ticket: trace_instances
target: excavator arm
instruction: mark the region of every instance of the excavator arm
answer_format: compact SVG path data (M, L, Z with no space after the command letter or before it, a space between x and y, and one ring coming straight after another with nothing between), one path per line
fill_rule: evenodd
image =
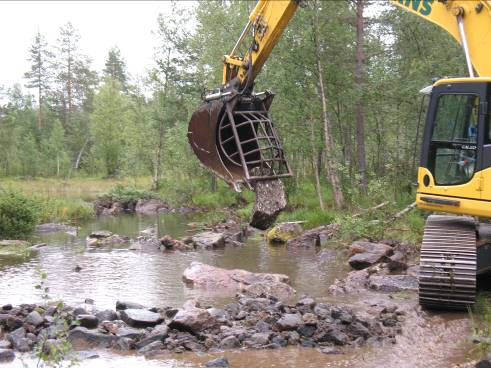
M251 13L244 29L231 52L223 57L223 84L216 90L205 96L203 105L194 113L189 124L188 137L192 149L203 164L238 190L241 183L251 188L254 181L274 179L291 176L291 171L274 125L269 115L269 111L274 95L267 91L256 95L253 90L255 79L303 0L259 0ZM436 24L451 34L463 47L466 56L470 77L474 76L474 68L479 76L491 76L491 1L485 0L388 0L393 4Z
M466 58L470 77L475 76L473 69L474 68L478 76L491 76L491 1L485 0L390 0L391 3L403 9L419 16L437 25L447 31L456 41L462 45Z

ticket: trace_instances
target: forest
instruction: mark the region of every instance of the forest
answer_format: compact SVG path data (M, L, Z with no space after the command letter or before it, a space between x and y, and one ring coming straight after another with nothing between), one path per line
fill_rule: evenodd
M79 50L80 35L71 23L61 25L58 39L49 45L41 33L33 35L33 44L25 53L32 66L25 73L25 79L12 86L2 86L0 112L0 175L4 177L25 178L53 177L65 180L76 177L112 178L151 176L153 190L165 188L179 201L190 201L194 193L215 190L216 182L206 170L202 169L188 147L186 135L190 114L200 105L201 96L221 84L221 56L230 51L255 3L240 1L209 1L197 3L192 9L173 2L172 15L158 15L156 25L159 41L155 46L155 67L143 77L134 78L126 71L124 55L115 47L108 51L104 71L93 70L90 59ZM283 141L295 177L285 183L290 194L309 186L319 208L342 207L382 195L393 200L411 193L419 158L419 142L424 116L423 96L417 91L433 82L431 78L464 74L465 61L458 45L436 26L409 15L394 7L366 1L312 1L297 13L257 79L256 91L267 89L276 93L271 114ZM332 188L332 175L337 177L338 187Z

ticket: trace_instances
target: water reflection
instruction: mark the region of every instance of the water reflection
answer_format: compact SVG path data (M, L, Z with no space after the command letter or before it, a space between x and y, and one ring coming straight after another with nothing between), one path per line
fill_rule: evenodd
M156 249L149 248L144 251L131 251L125 246L91 249L85 248L85 238L91 231L103 229L135 238L140 231L151 226L157 226L160 235L169 234L174 237L189 235L188 223L196 218L177 214L164 214L157 217L139 217L135 216L101 217L84 225L75 237L64 233L38 235L32 240L49 243L39 254L15 261L0 258L0 303L10 303L15 304L40 301L40 295L36 294L34 287L39 281L39 269L47 273L50 297L63 299L68 304L78 304L89 298L94 300L97 308L114 308L116 300L129 300L152 306L180 306L187 299L197 297L209 302L219 302L214 295L204 295L199 291L187 288L182 281L182 272L193 260L229 269L240 268L255 272L268 272L283 273L290 276L292 285L302 293L322 298L333 280L345 271L341 262L319 262L314 251L296 252L266 245L260 232L250 239L245 246L212 251L162 253ZM81 268L81 272L75 272L76 265ZM221 302L226 302L229 298L222 298Z

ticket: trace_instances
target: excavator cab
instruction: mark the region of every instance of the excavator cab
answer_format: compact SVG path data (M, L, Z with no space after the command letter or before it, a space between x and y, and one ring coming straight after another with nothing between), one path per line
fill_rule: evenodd
M491 150L488 117L488 92L490 83L479 78L463 78L459 79L443 79L435 83L431 95L423 143L421 162L418 175L418 192L417 201L420 208L447 212L485 217L491 217L491 207L483 202L491 199L483 197L483 181L491 166Z

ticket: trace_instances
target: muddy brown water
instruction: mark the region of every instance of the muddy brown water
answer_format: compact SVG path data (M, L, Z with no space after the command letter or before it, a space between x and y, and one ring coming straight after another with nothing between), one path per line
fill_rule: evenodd
M396 302L408 310L409 315L402 335L397 337L397 344L373 348L347 349L340 355L325 355L314 349L293 347L276 350L255 350L228 352L221 354L201 354L191 353L168 355L148 359L132 354L121 354L109 351L82 352L79 366L89 368L122 367L201 367L216 356L225 355L233 368L278 367L430 367L464 367L468 359L468 345L469 324L467 314L430 314L417 312L415 294L392 295L369 293L334 298L328 296L327 290L336 278L342 278L347 272L345 255L334 250L322 258L312 251L292 252L280 247L266 246L260 232L250 238L244 246L212 251L162 253L157 250L131 251L126 246L89 250L85 247L85 238L90 231L103 229L134 238L142 230L151 226L156 226L160 235L169 234L174 237L185 236L193 230L187 224L197 220L196 215L163 214L157 217L139 217L135 216L103 217L83 225L76 236L63 233L47 234L34 236L32 241L49 243L41 252L15 256L0 256L0 304L16 304L42 301L35 287L39 282L39 271L47 272L50 298L63 299L67 305L80 305L88 298L93 299L96 308L114 308L117 300L135 301L148 306L181 306L187 299L196 298L207 304L220 305L230 301L231 297L211 293L203 294L184 286L181 276L184 270L193 260L225 268L240 268L255 272L274 272L287 274L299 295L306 294L321 300L346 303L361 311L371 304L394 297ZM37 362L27 354L7 365L14 367L35 367ZM83 358L95 353L99 356L94 359ZM81 267L81 272L74 272L75 265Z

